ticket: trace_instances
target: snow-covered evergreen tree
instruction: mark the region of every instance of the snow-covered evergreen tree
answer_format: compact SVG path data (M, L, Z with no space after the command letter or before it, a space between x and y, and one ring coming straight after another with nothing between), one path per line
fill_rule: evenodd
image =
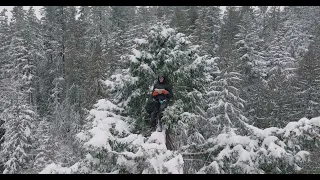
M242 13L239 25L239 33L234 37L237 41L235 45L237 61L238 63L235 65L238 72L242 75L242 79L240 91L240 97L246 100L246 108L244 112L247 117L253 122L258 121L258 116L262 114L262 112L257 113L259 106L257 106L262 99L261 97L263 97L264 79L266 76L266 53L263 48L264 41L258 36L261 30L256 22L257 17L255 15L255 10L251 7L242 7L241 13ZM266 106L263 103L262 106Z
M64 71L65 46L64 42L65 34L65 16L65 7L61 6L43 6L42 11L43 15L42 20L44 36L45 54L47 60L45 66L48 70L42 73L45 78L46 78L44 82L46 89L42 98L43 101L47 101L50 100L50 102L47 106L48 111L47 115L51 115L55 113L54 109L57 105L57 103L61 103L64 99L65 86Z
M38 140L35 145L37 147L34 152L36 155L33 163L32 170L33 173L37 173L41 171L48 165L53 162L54 153L54 149L57 148L54 140L52 134L50 127L53 125L49 122L45 119L44 119L40 121L36 130L35 136Z
M111 6L110 14L111 26L112 33L110 33L108 53L108 59L113 60L112 64L114 69L124 68L123 63L121 60L121 56L130 52L131 47L132 37L130 37L132 34L132 30L134 31L136 29L132 29L134 25L136 21L136 8L138 7L132 6Z
M306 52L311 41L312 34L314 30L312 23L306 16L306 12L308 9L304 10L302 7L298 7L292 6L294 7L287 7L286 16L285 20L282 25L287 31L285 35L284 34L284 38L286 42L287 51L288 51L291 57L297 60L301 60L304 55Z
M313 137L319 130L319 119L317 118L309 120L304 118L296 122L289 122L285 128L277 128L273 127L264 129L260 129L247 124L242 128L247 130L249 134L246 136L238 135L237 131L231 131L228 133L223 133L214 138L209 139L206 143L201 145L208 150L201 152L193 152L185 153L186 156L199 157L206 157L206 165L197 171L197 173L217 173L221 174L240 173L250 173L259 174L270 173L274 174L279 173L283 174L299 172L304 162L308 161L309 152L302 150L305 149L309 149L319 143L319 139Z
M32 142L34 141L31 136L34 127L33 122L36 117L34 112L29 109L31 108L25 105L21 105L21 100L19 97L17 100L13 100L13 104L7 109L3 113L2 117L4 118L5 122L3 125L5 132L4 137L3 135L4 141L2 145L1 159L4 165L4 169L3 173L6 174L24 173L30 166L29 164L33 158L30 153L32 149ZM21 94L15 94L15 96L21 96Z
M282 74L283 73L287 75L287 78L290 78L292 76L293 70L295 67L295 59L292 58L288 52L285 45L283 44L285 43L283 38L285 33L286 33L286 30L282 28L279 28L269 46L267 50L269 56L266 58L268 58L267 62L268 72L268 79L272 79L274 75L278 73Z
M9 46L10 42L10 29L8 20L8 16L6 14L7 10L5 9L3 9L0 14L0 25L1 23L0 30L0 41L1 45L0 52L1 56L0 63L2 69L1 78L1 79L4 78L5 74L3 73L7 70L5 70L5 66L6 66L8 62L6 54L6 52Z
M315 6L304 7L300 6L228 6L221 17L221 7L211 6L203 7L195 6L45 6L40 9L41 19L37 18L34 7L15 6L10 21L6 10L0 11L0 172L7 173L154 173L299 173L309 169L302 164L315 155L319 141L318 85L319 34L320 8ZM153 132L150 136L144 107L151 96L151 89L159 72L166 73L173 86L174 99L164 112L163 121L163 132ZM311 158L312 163L316 163L318 158Z
M8 51L10 52L11 58L13 62L11 72L11 84L10 88L11 92L9 98L11 102L10 106L4 110L2 117L5 122L3 126L5 130L4 138L4 142L2 145L2 160L5 164L5 169L4 173L17 173L22 172L27 164L28 154L30 151L31 146L30 137L31 127L34 120L34 113L31 108L29 104L29 93L26 91L29 89L23 81L23 77L29 77L23 73L23 69L28 57L26 49L23 45L23 41L17 37L13 37L11 47ZM9 156L15 154L13 158Z
M113 77L117 84L116 89L112 89L115 93L115 102L120 104L121 107L128 107L126 111L134 117L137 118L138 126L146 126L140 122L144 117L143 111L146 101L150 96L150 91L159 72L165 73L170 80L174 88L174 99L178 100L180 99L184 101L184 110L203 115L205 104L197 105L199 102L203 101L201 93L204 93L203 83L206 83L205 75L210 58L206 56L202 57L197 55L197 47L190 44L184 34L178 33L174 30L170 28L166 28L162 26L156 26L151 28L149 35L142 39L135 39L136 43L136 46L133 50L133 55L126 56L130 66L128 70L124 70L125 75L114 75ZM121 87L121 91L117 90Z
M13 17L11 24L13 29L11 43L7 51L10 64L8 81L10 82L9 90L8 95L9 93L10 106L4 110L3 118L5 122L2 126L5 128L4 141L2 145L2 162L4 162L4 173L22 173L30 167L28 163L34 157L30 153L34 147L32 146L34 141L33 134L33 128L34 128L38 117L35 105L33 99L33 95L35 75L35 61L31 55L30 55L26 36L28 35L25 29L27 23L25 13L22 6L15 6L12 11Z
M247 121L247 119L244 115L245 101L239 97L239 93L240 93L238 88L241 81L240 77L241 77L239 73L233 72L228 72L228 70L223 70L216 79L212 82L210 90L212 90L208 92L209 99L210 97L209 112L214 116L211 116L211 120L212 124L215 124L215 128L214 132L218 134L221 132L229 132L230 128L234 128L241 127L242 123Z
M246 9L242 11L242 18L239 25L239 32L235 38L237 40L236 45L237 51L239 58L237 68L244 77L247 84L244 86L248 86L248 83L253 83L254 79L265 76L263 71L265 68L265 59L266 54L261 47L263 44L263 40L259 37L258 33L259 33L258 29L255 23L255 18L254 14L253 9L249 9L243 8Z
M33 68L32 72L34 76L31 83L30 81L30 104L35 105L38 105L38 97L41 97L41 89L43 89L42 83L39 82L39 77L41 73L40 73L39 69L41 69L45 60L45 53L43 43L43 38L41 30L40 23L35 14L35 9L31 6L26 14L26 27L24 31L26 32L26 43L30 58L32 59L32 62L29 62L29 65ZM37 109L42 110L42 108L38 106L37 107Z
M318 81L319 77L319 63L317 60L319 57L319 36L320 38L319 30L316 30L315 36L313 41L310 45L307 52L302 60L299 62L299 66L297 72L297 80L295 86L297 89L297 98L293 98L296 100L295 107L298 111L297 117L306 117L308 116L315 117L319 115L318 107L319 107L318 95L319 83Z
M213 56L217 55L218 48L219 34L221 24L220 13L220 8L215 6L211 6L207 7L199 7L199 13L198 17L195 22L195 29L191 39L193 39L195 43L199 44L201 47L201 53L205 54L209 54Z
M155 132L145 143L141 135L130 134L132 132L138 132L134 126L147 126L139 121L143 116L142 112L144 108L146 100L150 95L150 90L156 78L156 73L160 71L165 72L172 81L171 82L175 88L175 103L168 109L163 118L164 124L171 125L171 133L174 138L176 133L185 131L185 138L174 141L175 149L179 148L182 145L197 143L202 136L203 128L199 126L200 121L205 121L206 114L205 113L206 103L202 93L206 92L202 85L210 82L205 78L217 68L214 64L214 60L206 56L200 56L196 54L197 50L197 46L192 46L184 34L178 33L173 29L159 25L152 27L146 39L135 39L136 46L133 50L133 55L127 56L128 64L128 70L123 70L123 74L112 75L113 81L107 80L106 82L110 89L114 99L109 99L118 104L117 106L108 101L101 99L96 106L96 112L92 111L89 118L94 120L87 124L88 129L79 134L86 143L85 148L89 154L79 165L87 170L78 170L81 172L91 171L104 172L111 172L117 170L121 173L174 173L170 167L162 170L150 165L153 164L153 158L159 159L163 156L164 160L159 166L164 166L171 161L176 161L180 166L178 172L182 170L182 157L175 152L168 151L165 142L166 134L166 130L160 133ZM98 132L100 119L106 123L111 123L108 129L101 129L102 132L109 131L103 141L100 141L102 146L97 146L95 138L100 138ZM130 114L131 118L125 118L115 114L119 112L123 114ZM133 137L138 144L124 143ZM106 113L110 118L105 119L99 116L100 113ZM147 151L149 146L156 146L157 151ZM175 123L183 124L183 128L179 130ZM130 154L116 153L126 151L131 152ZM127 129L126 126L133 127L133 129ZM131 166L138 163L136 167ZM177 107L180 111L176 112ZM115 125L115 129L111 128Z
M178 31L186 34L186 33L188 29L188 20L187 10L185 6L174 6L173 9L173 15L170 24L170 26L177 28Z
M11 35L10 30L11 30L9 26L8 17L6 14L7 10L5 8L0 14L0 47L1 45L0 52L0 83L1 90L0 93L0 101L3 102L0 106L0 111L2 112L7 106L6 107L8 100L9 97L4 93L8 92L5 87L8 87L10 82L6 81L8 77L10 77L9 73L11 68L10 67L11 62L9 60L9 55L7 51L9 47L11 40Z

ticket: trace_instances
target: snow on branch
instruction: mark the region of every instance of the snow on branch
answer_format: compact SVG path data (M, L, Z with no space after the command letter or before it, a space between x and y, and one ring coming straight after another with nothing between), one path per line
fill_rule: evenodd
M301 170L301 166L309 159L308 144L313 147L319 143L319 135L320 117L309 120L304 117L297 122L289 122L285 128L277 128L273 127L262 130L251 125L244 123L245 127L248 131L247 136L239 135L233 130L227 133L218 135L217 137L209 139L206 144L211 147L211 149L218 152L212 153L210 157L212 163L209 164L199 169L198 173L292 173ZM188 153L182 155L194 155L207 154L208 157L210 150L199 153Z

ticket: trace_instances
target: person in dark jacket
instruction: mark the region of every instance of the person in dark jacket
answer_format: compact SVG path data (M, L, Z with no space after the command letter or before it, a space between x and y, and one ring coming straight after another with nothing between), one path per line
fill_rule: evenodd
M155 127L157 122L156 119L158 112L160 117L158 118L161 119L163 110L168 106L168 104L173 97L172 86L168 81L168 80L164 74L160 74L158 77L158 81L156 83L153 88L152 94L152 98L153 100L148 103L146 107L147 112L150 114L151 122L151 126L154 127ZM162 101L162 104L159 102Z

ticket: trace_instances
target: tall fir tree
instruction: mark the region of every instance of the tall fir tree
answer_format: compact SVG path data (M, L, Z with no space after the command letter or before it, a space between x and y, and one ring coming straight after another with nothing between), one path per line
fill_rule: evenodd
M319 116L318 106L319 106L318 96L319 82L318 83L319 75L319 63L317 60L319 57L319 45L320 38L319 40L320 35L319 30L316 30L313 41L310 45L307 52L304 57L299 63L297 74L297 80L296 84L297 92L297 100L299 99L301 100L297 101L295 106L298 110L297 118L305 117L307 116L314 117Z
M220 14L221 10L219 7L213 6L210 6L206 7L199 7L198 13L198 17L195 21L195 29L193 32L193 36L192 34L195 43L199 44L201 47L201 53L204 54L209 54L213 56L217 55L219 39L219 36L221 24Z
M27 22L26 19L26 13L22 6L15 6L12 11L12 20L11 25L13 32L11 43L7 53L9 58L10 58L11 68L9 80L11 82L10 89L11 90L10 94L11 106L4 110L4 114L3 117L5 121L4 126L5 130L3 147L1 153L2 160L4 163L4 173L23 173L29 168L28 164L34 157L30 154L33 148L34 136L33 128L34 128L38 117L34 102L33 101L33 94L35 75L35 62L33 58L30 54L26 38L28 34L25 30Z

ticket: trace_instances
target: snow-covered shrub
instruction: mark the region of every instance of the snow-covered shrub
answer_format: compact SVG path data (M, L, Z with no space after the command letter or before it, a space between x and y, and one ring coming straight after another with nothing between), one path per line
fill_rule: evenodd
M116 173L156 173L160 174L165 173L183 173L183 157L177 152L167 150L165 143L165 131L161 132L154 132L148 139L138 134L134 134L130 133L132 127L125 120L128 118L117 115L112 111L122 110L121 109L107 100L101 99L90 112L87 120L90 119L90 123L86 125L86 130L83 131L77 134L77 138L82 142L86 153L82 160L78 162L69 168L63 167L59 164L52 163L40 172L43 173Z
M309 155L308 149L319 145L319 128L320 118L316 118L309 120L304 118L296 122L290 122L285 128L281 129L274 127L268 128L263 130L247 124L245 124L248 136L238 135L237 130L233 129L227 133L220 134L216 137L208 139L202 146L205 151L199 152L186 151L185 156L191 155L193 157L205 154L206 161L211 162L199 169L197 173L292 173L300 171L303 164L308 161Z

